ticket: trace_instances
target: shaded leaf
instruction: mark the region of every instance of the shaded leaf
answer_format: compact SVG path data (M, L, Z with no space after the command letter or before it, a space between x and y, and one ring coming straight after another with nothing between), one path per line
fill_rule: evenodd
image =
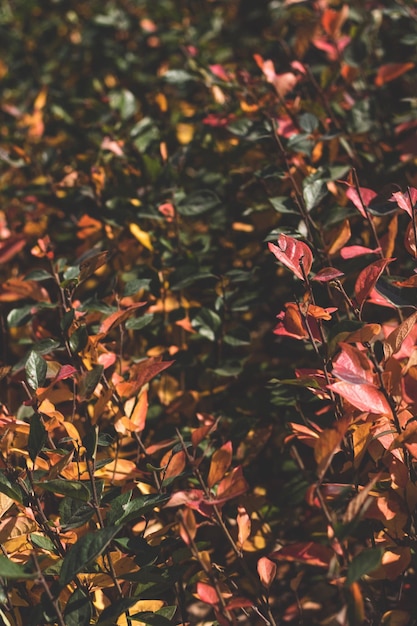
M0 578L18 580L33 579L37 577L37 574L35 573L28 572L26 568L23 566L10 560L10 559L0 555Z
M90 599L82 589L76 589L71 595L66 605L64 613L65 622L66 626L89 626L93 611L93 606Z
M211 459L210 469L207 480L207 484L209 488L213 487L218 482L222 479L230 466L232 461L232 455L233 453L231 440L229 441L222 446L222 447L215 451Z
M355 285L355 294L359 309L361 310L366 299L376 284L379 278L389 263L395 259L382 259L372 263L362 270L357 279Z
M380 565L384 549L382 548L372 548L370 549L366 549L353 558L349 566L346 580L346 584L349 585L360 579L363 576L376 569Z
M121 526L111 526L87 534L83 536L72 546L71 546L64 559L62 565L59 578L59 582L61 586L66 586L77 574L85 569L105 551L111 541L120 530Z

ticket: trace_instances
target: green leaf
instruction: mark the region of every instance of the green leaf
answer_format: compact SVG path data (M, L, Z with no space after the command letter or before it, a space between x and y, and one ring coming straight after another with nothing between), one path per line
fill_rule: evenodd
M81 526L90 520L94 514L94 509L86 504L80 504L80 501L67 497L60 502L59 511L61 523L64 532Z
M51 274L45 270L41 269L35 269L37 270L33 270L26 275L24 279L25 281L30 280L36 281L39 282L46 280L52 279L54 278L52 274Z
M148 495L142 495L130 501L123 507L124 511L123 515L115 522L119 524L123 523L123 524L143 516L146 513L152 511L155 507L164 503L168 500L169 496L157 494L152 494Z
M287 143L287 148L292 151L298 153L304 154L310 157L314 146L315 141L311 139L309 135L305 134L293 134L289 139Z
M8 327L12 328L19 327L25 324L31 318L33 314L36 309L36 305L29 304L19 308L13 309L8 313L7 318Z
M70 548L63 561L60 574L59 582L62 587L66 586L77 574L86 568L100 556L106 549L111 541L120 530L121 526L111 526L87 534L83 536Z
M300 115L298 120L301 128L307 133L311 134L318 128L319 122L316 116L307 112Z
M172 620L168 619L162 615L158 614L158 612L153 612L145 611L147 612L142 612L134 614L135 615L130 615L130 619L136 621L140 621L145 624L151 626L172 626Z
M28 450L30 458L34 462L36 458L41 451L44 445L46 438L46 431L41 418L39 414L35 413L31 418L30 424L30 428L28 440Z
M0 471L0 492L3 493L13 500L17 502L22 503L22 495L20 491L17 487L13 486L4 473Z
M32 350L29 354L26 360L25 368L26 378L29 385L32 389L36 390L44 384L46 378L47 368L47 363L36 351Z
M221 202L216 193L207 189L203 189L191 193L178 203L177 207L178 213L182 216L189 217L198 216L210 211L220 206Z
M50 552L56 553L56 547L52 541L47 536L35 533L31 533L29 536L31 542L33 546Z
M26 567L18 564L3 556L0 556L0 578L10 579L17 580L32 579L36 578L37 574L32 572L27 571Z
M346 581L346 585L350 585L354 582L358 580L363 576L373 571L380 565L384 551L384 548L372 548L370 549L366 549L353 558L353 559L349 566Z
M307 210L310 211L318 206L323 198L327 195L328 191L326 186L322 180L315 180L311 182L304 185L303 191L303 195Z
M84 374L81 379L79 385L79 393L80 399L84 400L89 399L94 391L100 380L104 370L104 367L101 365L95 365L92 369Z
M82 325L74 331L71 335L69 339L69 345L73 353L77 353L83 350L87 344L88 338L88 333L87 329L85 325Z
M45 481L38 481L33 484L38 487L50 492L67 496L79 501L88 502L91 496L90 491L84 483L76 481L57 479Z
M125 324L126 329L133 330L139 330L145 327L151 323L154 318L154 314L145 314L140 317L128 319Z
M221 325L221 319L219 315L213 311L206 308L202 308L196 316L192 319L191 323L192 327L196 329L200 335L206 338L210 341L215 341L218 331Z
M114 602L109 606L103 610L97 622L98 625L103 626L113 626L116 622L118 617L124 613L131 608L134 604L140 600L140 597L131 597L129 598L124 598L118 601Z
M65 622L66 626L89 626L93 612L92 602L82 589L76 589L69 598L64 612Z

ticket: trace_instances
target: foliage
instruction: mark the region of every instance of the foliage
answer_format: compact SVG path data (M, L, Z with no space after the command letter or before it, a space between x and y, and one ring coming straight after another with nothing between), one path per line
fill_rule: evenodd
M415 146L416 12L413 2L297 2L109 0L105 3L69 1L3 3L0 12L1 80L0 261L1 352L0 561L1 623L11 626L211 623L417 624L413 598L416 534L416 350L415 261L417 253Z

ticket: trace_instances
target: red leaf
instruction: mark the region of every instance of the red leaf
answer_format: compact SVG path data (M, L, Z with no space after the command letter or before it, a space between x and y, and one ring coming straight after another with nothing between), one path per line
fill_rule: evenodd
M378 254L381 252L381 248L372 249L367 247L356 245L351 246L347 246L340 250L340 256L344 259L349 259L357 257L362 255L369 254Z
M269 250L275 255L277 259L293 272L295 276L304 281L304 275L301 269L301 265L303 265L305 273L306 276L310 271L313 260L313 257L310 249L308 245L291 237L281 233L278 238L278 246L272 243L268 244Z
M325 267L316 274L312 279L312 280L320 282L328 282L344 276L344 273L332 267Z
M391 409L389 404L383 393L375 386L370 384L357 384L341 381L328 386L328 388L339 394L355 407L362 411L369 413L383 414L387 415L391 414Z
M328 567L333 556L333 551L329 548L323 545L312 542L301 542L285 546L280 550L276 551L269 555L269 559L301 562L310 565L320 567Z
M246 598L242 597L236 597L231 600L225 607L226 610L230 611L235 609L248 608L253 607L253 602Z
M367 219L367 214L364 208L369 206L370 202L377 196L376 192L368 188L359 188L360 196L354 187L350 186L346 193L347 196L355 206L364 218Z
M395 259L381 259L372 263L362 270L357 279L355 286L355 295L360 311L361 311L364 303L370 292L374 288L376 283L388 264Z
M414 68L415 64L411 62L405 63L391 63L380 66L378 70L377 74L375 78L375 85L380 86L395 79L408 71L413 68Z
M58 373L53 382L57 382L61 380L66 379L77 373L77 370L71 365L63 365L60 369Z
M211 605L217 605L219 602L219 598L215 590L212 586L202 582L197 582L197 593L198 597L201 601Z
M358 384L362 384L373 383L373 376L371 364L365 354L353 346L346 343L338 343L342 351L333 362L333 368L332 373L338 378L346 382Z
M275 563L266 557L261 557L258 561L257 565L257 569L259 577L263 586L269 588L275 578L277 571L277 567Z

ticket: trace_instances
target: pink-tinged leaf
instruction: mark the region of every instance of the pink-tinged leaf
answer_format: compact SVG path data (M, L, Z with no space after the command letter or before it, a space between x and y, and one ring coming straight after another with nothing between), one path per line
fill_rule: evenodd
M316 274L312 279L313 280L319 282L323 282L321 283L332 281L344 276L344 273L337 269L332 267L325 267Z
M355 258L367 254L381 254L381 248L372 249L367 247L356 245L351 246L347 246L340 250L340 256L344 259L348 259Z
M117 311L106 318L102 323L100 327L98 335L102 337L106 335L113 329L118 326L125 321L126 321L133 311L146 305L146 302L138 302L133 304L126 309L125 310Z
M58 382L58 381L66 379L72 376L77 373L77 370L71 365L63 365L60 369L58 373L53 382Z
M411 62L404 63L391 63L380 66L378 70L377 74L375 78L375 86L381 86L397 78L411 69L414 68L415 64Z
M227 441L222 447L215 451L212 457L207 482L208 487L211 488L222 479L231 465L233 452L231 441Z
M381 259L372 263L362 270L357 279L355 286L355 295L360 310L360 312L366 299L376 284L386 267L393 259Z
M271 243L268 244L269 250L274 254L276 258L294 273L299 279L304 280L304 275L301 267L304 267L305 276L309 273L312 265L313 259L312 253L308 245L291 237L281 233L278 238L278 245Z
M333 360L333 367L332 374L343 381L356 384L362 384L373 383L373 375L371 363L364 353L359 350L355 347L346 343L339 343L341 351L335 360Z
M391 200L396 202L400 209L408 213L412 219L413 213L413 209L417 202L417 188L409 188L410 194L406 193L398 192L393 193ZM411 197L411 204L410 201L410 195Z
M383 393L374 385L368 384L357 384L341 381L329 385L328 388L340 395L355 407L362 411L369 413L382 414L387 415L391 414L391 409L389 404Z
M197 596L201 601L211 605L217 605L219 602L219 598L216 591L212 586L202 582L197 582Z
M222 65L218 64L212 64L214 65L209 65L209 68L212 73L218 78L226 82L230 82L230 77L229 75Z
M257 565L257 569L259 577L263 586L268 589L271 585L275 578L277 571L277 565L267 557L261 557L258 561Z
M401 287L412 288L416 288L417 286L417 274L414 274L414 275L405 280L401 281L394 281L394 285Z
M367 214L364 207L368 207L371 201L377 196L376 192L368 188L360 188L360 196L357 191L354 187L350 186L346 193L347 196L365 219L367 218Z
M330 548L320 544L312 542L300 542L285 546L280 550L276 551L269 555L269 558L278 561L294 561L314 566L327 568L334 554Z
M200 489L193 489L186 491L177 491L173 493L173 494L165 505L165 507L175 507L185 505L189 505L203 500L205 493Z

